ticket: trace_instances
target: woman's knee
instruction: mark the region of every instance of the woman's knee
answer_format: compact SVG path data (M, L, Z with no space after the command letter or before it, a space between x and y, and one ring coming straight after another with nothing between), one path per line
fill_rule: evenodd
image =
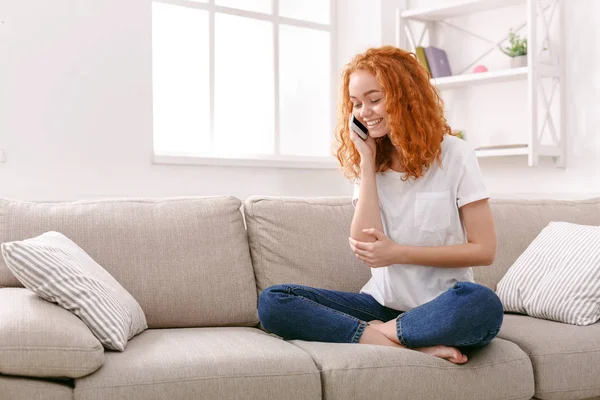
M268 287L261 292L258 299L258 315L262 326L269 325L268 321L274 317L280 310L281 299L288 296L288 289L287 285L279 285L275 285Z
M274 302L278 302L276 301L283 296L281 295L286 295L288 291L286 285L279 285L275 285L268 287L262 291L259 296L258 303L259 311L262 305L263 308L270 305Z
M502 325L504 313L501 301L498 297L491 289L479 284L468 282L459 282L454 286L457 291L457 295L463 298L462 305L465 311L459 319L464 324L472 327L468 329L472 336L467 340L457 344L458 346L477 347L481 347L487 345L499 332Z
M496 321L499 326L502 322L504 313L502 304L495 292L483 285L470 282L458 282L455 286L459 291L459 295L467 296L470 310L480 310L488 319Z

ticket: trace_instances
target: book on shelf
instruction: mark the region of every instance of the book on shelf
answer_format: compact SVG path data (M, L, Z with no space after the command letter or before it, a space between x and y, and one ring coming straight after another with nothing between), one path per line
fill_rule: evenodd
M444 50L431 46L424 48L424 51L432 78L437 78L444 77L452 75L446 52Z
M431 74L425 53L424 49L425 48L421 46L417 46L415 49L415 54L417 59L422 66Z

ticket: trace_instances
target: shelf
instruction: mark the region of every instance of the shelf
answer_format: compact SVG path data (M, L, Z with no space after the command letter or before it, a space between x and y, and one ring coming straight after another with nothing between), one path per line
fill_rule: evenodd
M471 32L472 28L487 31L486 26L493 12L500 10L499 18L508 19L509 14L523 14L526 18L523 26L527 26L527 37L529 50L532 56L528 56L529 67L505 69L496 69L482 73L472 73L472 67L494 50L494 46L457 72L455 76L433 78L429 81L442 97L450 95L450 102L457 96L491 95L503 88L505 82L513 82L520 99L527 101L526 120L521 123L525 127L509 126L505 129L523 129L523 134L511 140L511 144L475 148L477 157L493 157L514 156L526 159L529 166L538 166L541 157L552 157L556 166L564 169L567 137L565 111L567 87L565 80L564 60L566 55L564 24L566 0L439 0L419 2L427 5L422 8L396 10L396 39L398 47L409 47L416 50L415 45L422 45L425 37L427 45L443 48L447 37L445 29L452 28L482 39L486 36ZM480 120L477 125L467 129L476 129L481 135L479 143L489 143L491 133L486 120ZM554 56L541 63L541 53L547 49ZM415 36L413 23L422 31L419 36ZM542 139L551 135L551 140L542 145ZM476 90L451 91L479 86ZM402 30L407 37L406 43L401 38ZM556 37L557 41L549 41L548 37ZM405 8L413 1L404 1ZM547 83L551 83L551 89L546 89ZM488 40L490 44L502 42ZM483 112L499 112L495 109ZM455 17L470 17L459 20ZM551 91L550 100L546 95Z
M465 0L455 3L437 7L425 8L405 11L401 13L402 18L415 21L426 22L438 21L446 19L495 9L505 7L526 4L526 0Z
M459 75L439 78L433 78L429 81L440 90L494 83L513 81L527 78L528 71L528 67L520 67L511 69Z
M475 150L477 157L487 157L502 156L506 156L529 155L529 150L528 145L524 144L515 144L517 145L496 146L484 147L476 148Z

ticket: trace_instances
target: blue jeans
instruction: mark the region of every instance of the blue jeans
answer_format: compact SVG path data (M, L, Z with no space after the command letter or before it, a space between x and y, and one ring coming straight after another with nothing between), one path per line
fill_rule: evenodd
M321 289L298 285L275 285L264 290L259 297L258 313L261 324L265 329L287 340L297 339L301 340L340 343L358 343L368 321L379 320L386 322L395 319L398 338L403 345L409 348L444 345L462 348L482 347L489 343L499 332L503 319L503 310L501 302L493 291L484 286L469 282L457 282L454 286L431 301L405 312L398 311L381 305L370 295Z

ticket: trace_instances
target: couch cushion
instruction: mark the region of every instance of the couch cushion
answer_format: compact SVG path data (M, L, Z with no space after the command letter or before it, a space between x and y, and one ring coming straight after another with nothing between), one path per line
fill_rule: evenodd
M14 400L72 400L74 397L72 387L67 383L63 383L26 378L4 376L0 375L0 398Z
M262 398L321 399L321 389L319 373L308 354L288 343L254 328L187 328L183 329L148 330L131 340L124 353L107 352L105 365L93 375L75 380L75 398L83 400L118 399L128 400L177 399L258 399Z
M535 396L540 399L581 399L600 395L600 323L587 326L578 326L566 324L515 314L505 314L504 320L499 336L515 343L528 354L532 361L535 379Z
M490 201L495 221L498 243L496 260L490 267L473 268L475 281L495 290L497 284L514 262L519 257L545 226L552 221L560 221L588 225L600 225L600 198L585 200L520 200L494 199Z
M232 197L194 197L165 199L116 199L47 204L0 200L0 243L34 237L51 230L61 232L76 243L99 264L103 266L141 305L150 327L170 327L240 325L252 325L258 323L256 289L239 199ZM0 286L21 286L0 259Z
M299 341L291 342L311 355L321 373L324 399L404 399L453 400L484 399L488 400L505 399L531 399L534 390L533 373L530 361L525 353L513 343L496 338L484 348L468 352L469 360L467 364L456 365L444 360L412 350L372 345L339 344Z
M73 314L56 305L41 299L29 290L22 288L1 288L0 293L0 374L40 377L81 377L96 371L104 363L104 348L82 321Z
M259 292L274 284L293 283L335 290L357 292L370 279L370 269L355 258L348 244L348 239L354 208L351 203L351 197L319 198L253 197L247 199L244 206L253 264Z
M36 237L20 241L2 243L1 248L3 257L7 266L26 287L45 300L55 303L78 316L106 348L122 351L130 338L146 329L147 325L143 311L135 299L104 269L77 245L61 233L51 231Z

